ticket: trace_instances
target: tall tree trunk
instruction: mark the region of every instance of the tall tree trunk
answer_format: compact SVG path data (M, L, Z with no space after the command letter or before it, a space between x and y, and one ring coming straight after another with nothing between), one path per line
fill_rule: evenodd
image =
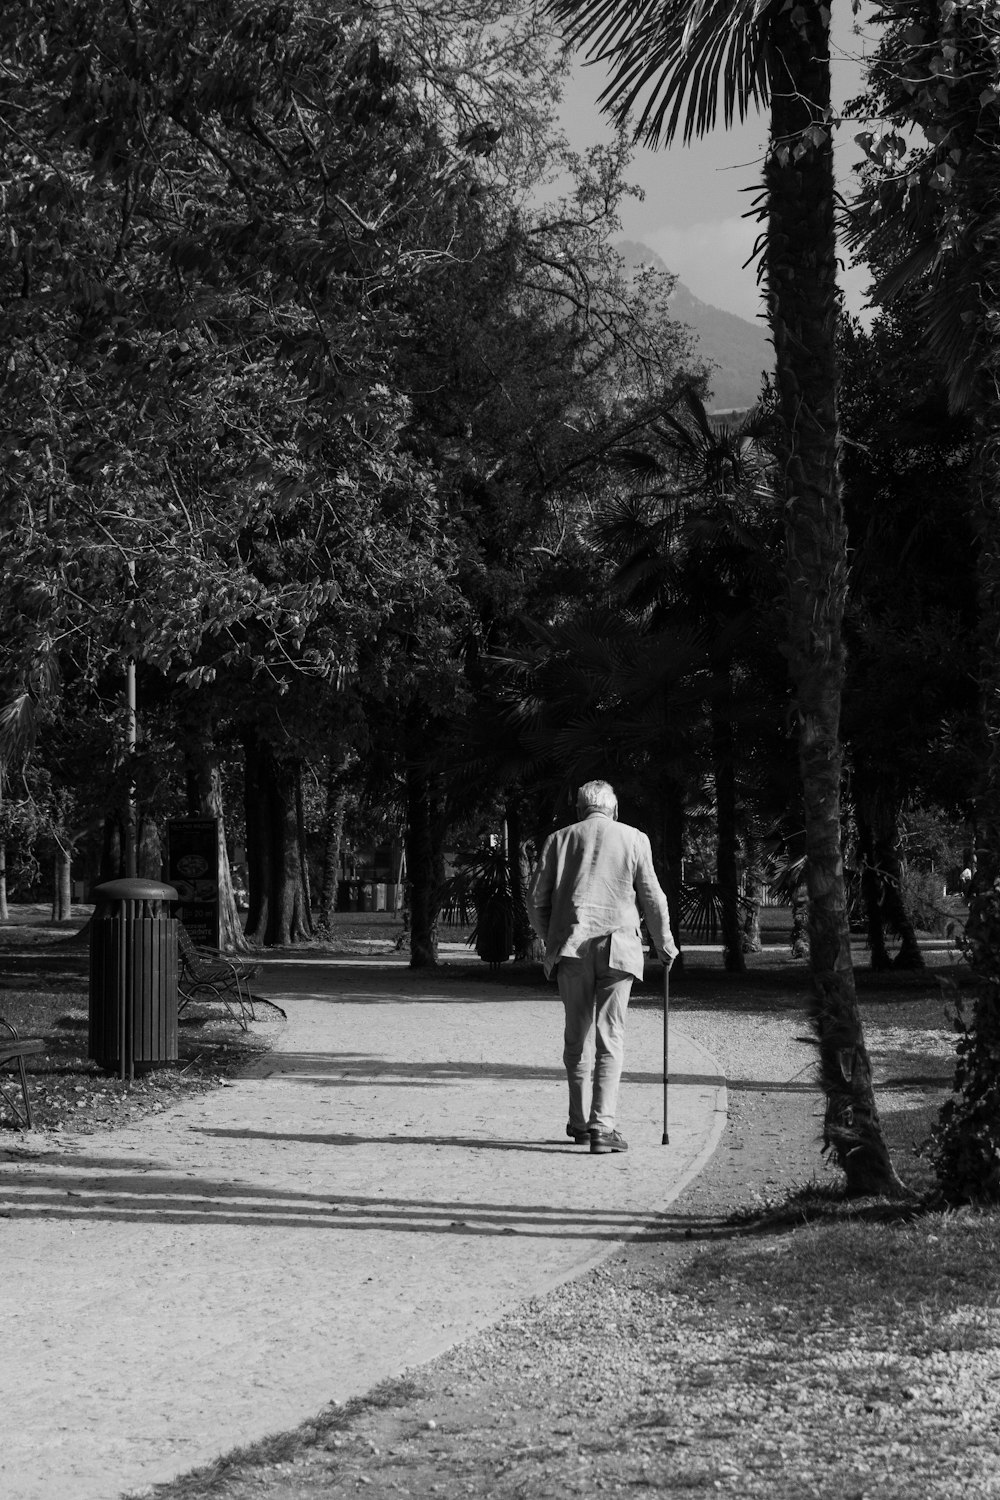
M854 983L840 835L841 750L839 724L844 662L842 623L847 578L846 545L839 472L836 252L834 225L835 188L830 120L829 10L817 0L771 12L771 135L765 170L768 222L765 258L769 316L775 352L779 418L777 468L785 483L789 656L799 727L799 755L804 801L815 1027L819 1042L821 1078L826 1097L825 1142L845 1174L848 1196L903 1192L881 1131Z
M120 808L105 812L102 829L101 848L98 871L98 885L124 877L126 866L125 849L127 830L126 820ZM87 935L92 921L114 915L117 910L117 903L110 902L102 896L96 896L91 917L77 935L77 941Z
M221 950L228 952L245 952L251 947L244 932L234 895L226 835L221 772L214 744L202 736L189 743L186 752L186 770L189 813L196 816L211 817L217 820L219 888L219 929Z
M710 709L713 769L715 786L717 839L716 876L720 897L724 968L732 972L746 972L740 923L736 776L730 664L718 661L713 668L713 690Z
M438 886L436 876L435 840L433 836L430 782L425 763L427 745L425 716L418 703L407 710L406 725L407 766L406 771L406 797L407 819L405 844L410 915L410 966L414 968L437 965Z
M291 767L294 777L295 847L297 871L306 918L305 927L305 936L312 936L312 895L307 843L304 780L305 769L301 761L296 760Z
M118 809L105 813L102 831L101 853L99 867L99 884L124 877L125 865L125 827L122 815Z
M158 825L147 813L141 813L139 820L139 828L137 854L137 874L139 878L157 881L161 881L163 877L163 861L162 842Z
M745 836L745 867L744 906L741 921L742 946L744 953L762 951L761 922L761 908L764 884L760 861L757 835L751 824L747 829Z
M865 908L873 970L884 970L893 967L910 970L924 968L924 960L914 926L903 895L903 863L899 849L898 813L894 806L876 793L869 794L864 783L858 788L856 779L856 810L862 866L862 892ZM900 948L894 959L890 957L885 941L885 927L900 939Z
M889 928L900 938L900 947L892 963L895 968L913 970L925 967L924 959L904 894L904 862L900 853L898 815L895 808L887 809L885 817L877 820L874 852L883 890L883 907Z
M347 799L347 795L340 778L346 764L346 758L331 755L328 762L325 808L323 830L323 862L318 925L327 930L331 929L336 908L340 874L340 856Z
M809 902L808 893L804 883L798 883L793 892L790 905L791 913L791 926L789 944L792 956L802 960L809 956Z
M252 731L245 737L247 858L250 886L250 906L247 923L247 937L251 942L268 946L289 946L307 940L312 934L302 808L302 764L294 758L278 758L271 746Z
M507 832L507 855L510 889L512 898L514 925L513 929L514 955L515 960L523 960L536 956L540 949L527 916L526 898L527 880L527 871L523 842L520 798L511 796L505 800L505 817Z
M51 919L53 923L68 921L72 916L71 905L72 892L71 875L71 851L68 843L56 842L54 846L53 869L53 897L51 911Z
M262 943L270 922L270 903L273 881L271 869L272 843L270 832L272 817L270 784L262 768L263 752L255 730L248 730L243 734L244 756L244 813L248 886L248 911L245 931L253 943Z
M861 860L861 893L865 914L868 946L871 956L871 968L876 972L888 970L891 966L891 960L885 941L882 901L882 885L877 867L874 836L870 820L859 797L856 813L858 832L858 850Z

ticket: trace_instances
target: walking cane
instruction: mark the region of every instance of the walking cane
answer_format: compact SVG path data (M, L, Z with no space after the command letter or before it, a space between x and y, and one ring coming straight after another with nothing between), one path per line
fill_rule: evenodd
M668 1033L669 1011L669 965L664 965L663 982L663 1131L661 1144L665 1145L669 1144L668 1123Z

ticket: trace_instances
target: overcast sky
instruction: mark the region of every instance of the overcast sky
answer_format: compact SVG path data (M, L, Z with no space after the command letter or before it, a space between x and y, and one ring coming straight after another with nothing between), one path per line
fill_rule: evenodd
M622 238L643 242L656 252L696 297L751 320L763 311L753 266L742 267L751 255L759 229L754 219L745 219L761 177L767 120L757 117L727 132L720 127L706 139L653 152L638 146L629 177L646 191L643 203L629 198L623 208ZM608 78L602 65L585 65L581 60L567 86L562 117L567 134L576 150L609 137L613 132L595 102ZM851 8L846 0L834 0L834 105L861 91L859 57L875 45L872 31L853 34ZM838 130L835 149L841 189L848 192L851 167L862 155L853 138L861 126L850 122ZM862 311L868 270L850 268L841 279L850 311Z

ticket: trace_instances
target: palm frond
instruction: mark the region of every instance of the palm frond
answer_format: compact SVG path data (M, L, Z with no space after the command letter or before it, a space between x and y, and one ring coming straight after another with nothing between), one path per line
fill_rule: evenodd
M679 596L680 579L675 559L668 550L649 551L645 553L633 553L613 574L613 584L623 592L633 610L645 612L667 605Z
M647 450L622 447L610 449L607 457L608 461L617 470L630 476L638 483L658 482L662 480L662 468L654 456Z
M0 709L0 761L7 762L17 759L30 751L34 744L38 725L38 703L29 692L23 691L10 698Z
M636 554L645 554L663 549L663 526L659 517L651 517L648 497L633 493L608 499L597 510L591 525L591 531L598 545L614 557L627 559ZM658 468L658 461L654 455L650 455L650 463Z
M567 26L568 40L585 48L589 60L611 64L612 79L600 95L600 102L619 124L626 124L638 109L634 135L652 146L672 141L680 131L685 142L714 128L720 105L726 127L768 101L766 5L757 0L549 0L548 10Z
M693 937L708 944L717 942L721 932L724 893L721 885L715 881L707 880L683 885L680 894L680 909L681 925ZM741 919L753 909L753 902L741 894L737 898L737 906Z

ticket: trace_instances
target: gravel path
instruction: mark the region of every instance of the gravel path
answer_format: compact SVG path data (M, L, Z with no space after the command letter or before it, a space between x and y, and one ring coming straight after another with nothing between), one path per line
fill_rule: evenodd
M711 1154L725 1121L726 1090L706 1043L673 1029L670 1148L661 1147L661 1019L655 1008L635 1008L621 1118L634 1146L625 1157L594 1158L565 1140L560 1009L549 987L511 992L446 976L421 980L396 961L268 964L259 988L288 1010L287 1026L269 1026L275 1049L240 1082L110 1135L16 1139L3 1151L0 1175L0 1314L11 1346L26 1352L0 1369L4 1429L0 1489L7 1500L102 1500L214 1458L219 1452L301 1421L332 1398L343 1400L458 1343L522 1302L593 1266L660 1215Z

